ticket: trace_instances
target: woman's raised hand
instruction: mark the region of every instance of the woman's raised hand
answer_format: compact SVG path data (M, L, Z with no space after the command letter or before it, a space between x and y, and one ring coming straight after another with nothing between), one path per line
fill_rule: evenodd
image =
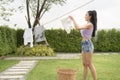
M74 20L73 16L70 16L68 17L72 20Z

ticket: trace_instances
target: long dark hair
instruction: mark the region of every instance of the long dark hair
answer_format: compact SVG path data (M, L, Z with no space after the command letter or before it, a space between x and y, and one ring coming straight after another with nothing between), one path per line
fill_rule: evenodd
M90 20L93 25L93 30L92 37L95 37L95 35L97 28L97 12L95 10L92 10L88 11L89 16L91 16L91 19Z

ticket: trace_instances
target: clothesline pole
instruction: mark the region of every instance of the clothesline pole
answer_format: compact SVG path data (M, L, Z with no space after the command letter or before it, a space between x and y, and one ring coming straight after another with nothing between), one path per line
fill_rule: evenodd
M70 12L74 12L74 11L83 7L89 4L95 0L92 0L82 5L75 9L71 10L71 11L64 14L60 16L49 21L43 24L44 25L45 25L57 20L58 19L66 15L72 13Z

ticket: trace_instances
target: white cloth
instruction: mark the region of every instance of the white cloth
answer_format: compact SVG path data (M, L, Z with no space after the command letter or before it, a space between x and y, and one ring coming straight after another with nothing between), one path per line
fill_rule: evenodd
M30 47L33 47L33 39L32 28L27 28L29 29L25 29L23 36L24 40L24 44L25 46L29 43L30 43Z
M37 25L34 30L35 40L37 42L45 41L44 34L45 28L42 26Z
M61 21L64 28L68 35L71 31L72 27L72 22L70 18L68 17L61 20Z

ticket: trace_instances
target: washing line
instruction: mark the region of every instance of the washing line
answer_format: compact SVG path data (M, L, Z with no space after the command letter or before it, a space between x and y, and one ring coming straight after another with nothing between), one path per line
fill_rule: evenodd
M60 16L49 21L43 24L44 25L48 24L61 18L66 15L71 13L87 5L93 2L95 0L92 0L88 2L72 10Z

